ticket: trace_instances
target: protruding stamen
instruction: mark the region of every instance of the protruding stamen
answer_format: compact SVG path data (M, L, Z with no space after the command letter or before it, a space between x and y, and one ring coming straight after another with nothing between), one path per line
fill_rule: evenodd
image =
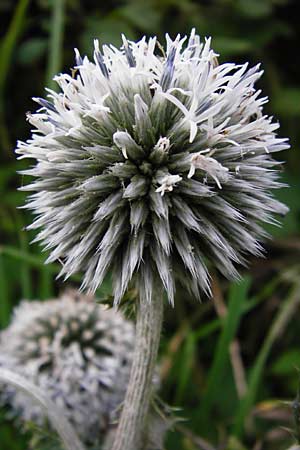
M170 139L166 137L160 137L160 138L156 144L154 148L161 151L166 152L169 150L170 146Z
M114 133L113 138L114 143L121 151L125 159L131 158L135 160L140 160L144 158L145 154L145 153L142 147L138 145L128 132L124 131L118 131Z
M145 117L147 117L149 109L148 105L144 102L139 94L135 94L134 96L135 116L136 125L138 121L145 121Z
M136 66L136 62L131 49L127 40L124 34L122 34L123 48L124 46L125 55L127 59L127 61L130 67L134 67Z
M57 113L57 111L54 105L50 102L42 98L34 97L33 96L33 100L37 103L43 107L56 113Z
M53 130L53 125L50 124L48 120L48 115L46 114L36 114L38 113L32 114L31 112L27 112L26 115L26 120L44 134L50 134Z
M162 196L166 193L164 192L172 192L176 184L182 180L182 177L178 175L168 175L164 177L163 177L160 182L161 186L158 188L156 190L157 193L161 193L161 197Z
M172 81L175 69L174 63L175 59L177 46L177 42L174 42L173 46L172 46L168 55L166 61L163 73L161 79L159 83L161 86L163 91L165 92L169 88Z
M189 39L187 47L189 48L194 46L195 44L195 38L196 34L195 32L195 28L192 28Z
M190 170L188 174L188 178L192 178L195 173L196 169L201 169L214 179L219 189L223 189L222 188L220 181L227 183L229 176L229 169L223 166L215 159L208 156L204 156L202 153L204 152L199 152L192 155L191 161L191 165ZM209 149L206 150L209 151Z
M94 45L95 49L94 52L94 56L95 62L97 62L100 69L103 75L108 79L109 77L109 73L102 54L99 48L99 42L96 38L94 41Z
M170 140L166 137L160 137L160 138L157 142L152 151L149 158L152 163L156 165L159 165L167 161L170 145Z
M74 49L75 53L75 58L76 64L77 66L81 66L83 64L83 60L77 48Z

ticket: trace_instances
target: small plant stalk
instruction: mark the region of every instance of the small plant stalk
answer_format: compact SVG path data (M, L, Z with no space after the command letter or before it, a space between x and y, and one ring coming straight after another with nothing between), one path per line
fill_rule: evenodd
M162 289L155 291L150 303L140 299L137 303L136 330L136 341L132 367L128 386L120 419L113 444L110 450L143 450L145 447L145 442L147 438L147 419L152 392L153 378L159 345L160 339L163 315L163 300Z
M54 429L56 430L64 445L65 450L85 450L85 448L79 439L75 430L73 427L65 417L64 413L57 406L44 392L44 391L30 381L11 370L5 369L1 367L0 370L0 381L13 386L29 395L36 403L42 407Z

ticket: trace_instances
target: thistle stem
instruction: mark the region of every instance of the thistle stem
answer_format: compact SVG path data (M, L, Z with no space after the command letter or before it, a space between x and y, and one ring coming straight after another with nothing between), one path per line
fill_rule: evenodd
M137 304L136 331L136 341L133 362L131 370L129 382L120 419L113 444L111 450L143 450L145 447L145 441L147 438L147 419L152 392L153 382L153 378L159 345L160 339L163 315L163 302L162 289L155 291L150 303L140 298Z

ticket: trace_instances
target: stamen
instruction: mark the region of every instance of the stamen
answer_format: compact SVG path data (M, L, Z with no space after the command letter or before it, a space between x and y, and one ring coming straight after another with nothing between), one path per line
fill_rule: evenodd
M170 85L172 81L175 69L174 62L176 54L177 44L175 41L173 45L171 48L166 60L165 66L161 79L159 83L161 85L163 92L166 92L170 86Z
M163 177L160 182L161 186L158 188L156 190L157 193L161 193L161 197L162 196L166 193L164 192L172 192L176 184L182 180L182 177L178 175L168 175L164 177Z
M229 179L228 168L223 166L215 159L208 156L205 156L200 152L193 154L191 161L191 165L190 170L188 174L188 178L192 178L195 173L196 169L200 169L204 171L208 175L214 179L219 189L223 189L220 182L221 181L226 183Z
M56 113L57 113L57 111L54 105L50 102L42 98L34 97L33 96L33 100L39 104L43 107Z
M81 66L83 64L83 60L77 48L74 49L75 53L75 58L76 64L77 66Z
M102 54L100 51L99 46L99 42L98 40L94 40L94 44L95 48L94 55L95 62L97 62L102 73L108 80L109 77L109 73Z
M125 54L128 63L130 67L134 67L136 66L136 62L131 49L129 46L129 44L124 34L122 34L122 38Z

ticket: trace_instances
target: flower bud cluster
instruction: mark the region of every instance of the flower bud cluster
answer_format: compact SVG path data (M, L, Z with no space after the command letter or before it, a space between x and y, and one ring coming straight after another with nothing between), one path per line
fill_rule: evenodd
M59 299L44 301L24 301L15 309L13 319L9 327L0 334L0 366L11 369L33 382L62 409L66 416L75 427L80 437L86 442L96 443L108 431L108 427L117 417L126 392L132 361L135 335L133 325L118 312L95 303L95 299L81 295L74 291L68 291ZM13 388L6 386L1 394L3 400L11 404L14 411L26 421L34 421L42 425L45 419L41 408L26 394Z

